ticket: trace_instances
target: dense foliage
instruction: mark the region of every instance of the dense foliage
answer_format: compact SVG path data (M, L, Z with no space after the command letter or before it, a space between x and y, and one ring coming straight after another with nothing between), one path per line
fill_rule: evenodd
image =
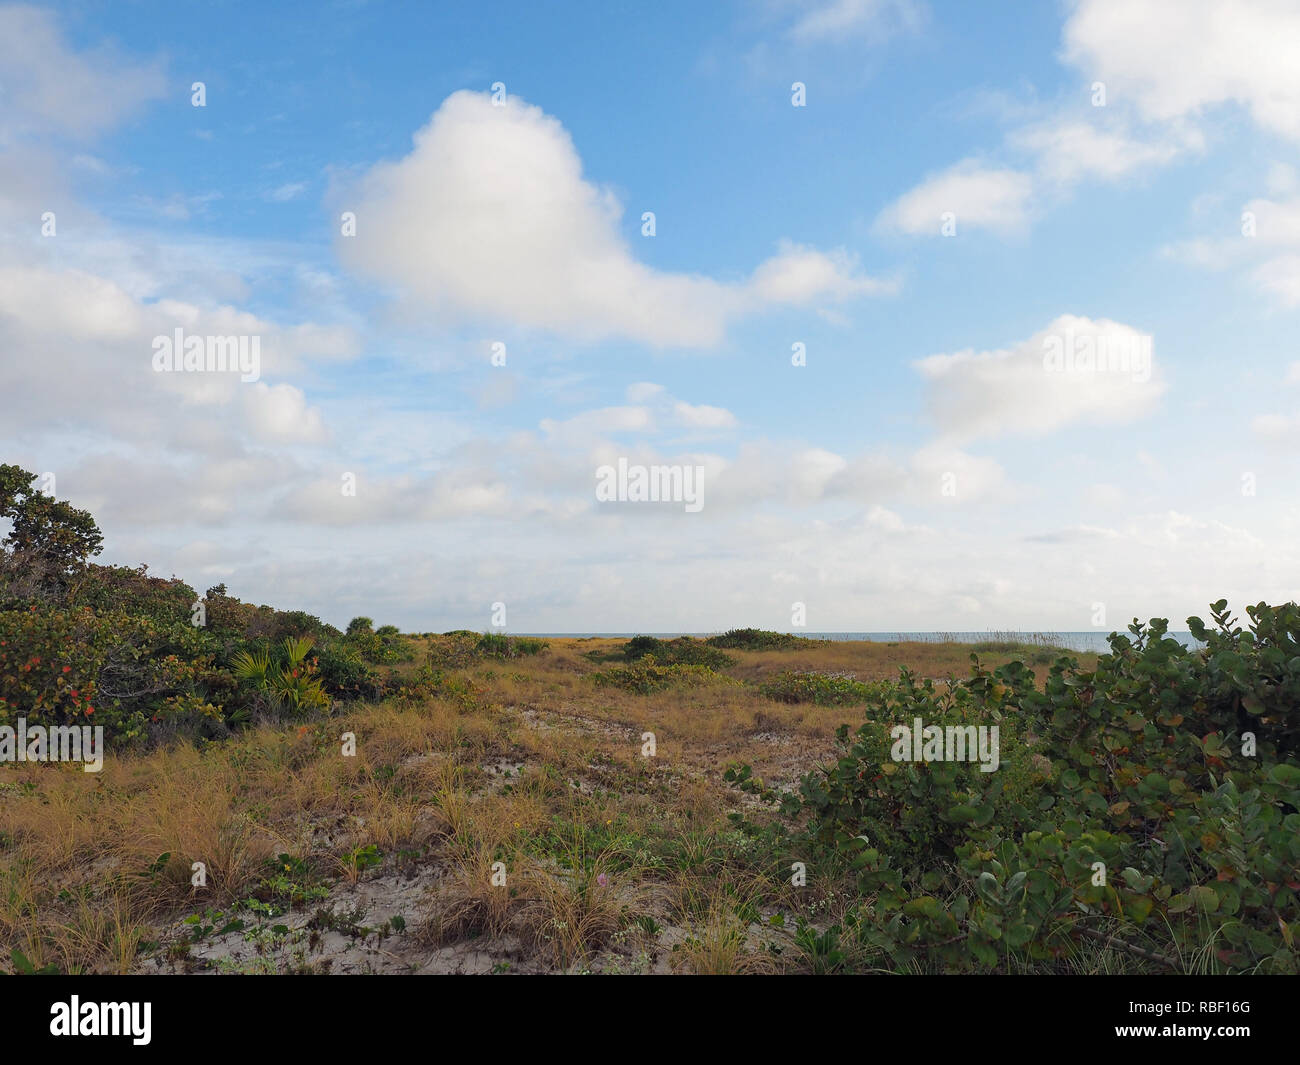
M795 859L855 876L862 902L817 940L839 965L927 966L946 970L1038 968L1079 949L1084 941L1103 941L1156 969L1293 973L1300 969L1295 930L1300 914L1300 767L1296 763L1300 716L1300 606L1251 606L1248 630L1236 624L1223 601L1213 605L1213 627L1191 617L1188 627L1205 648L1191 650L1169 636L1162 618L1110 637L1110 651L1088 672L1069 654L1057 658L1040 691L1030 670L1019 661L987 672L974 654L971 676L943 686L906 674L870 705L864 725L839 729L844 753L835 763L805 776L796 794L774 794L742 766L728 769L728 779L779 804L792 827L785 843ZM998 726L998 767L989 773L971 761L899 759L892 728L919 720L927 726Z
M182 729L200 738L218 736L256 716L298 716L327 707L332 698L378 698L385 685L373 666L408 660L414 656L406 640L390 625L373 630L369 619L356 619L346 635L313 615L241 602L218 584L201 597L183 580L150 576L146 567L100 566L88 561L103 540L90 515L32 489L33 476L14 466L0 466L0 512L13 526L0 548L0 725L23 717L31 724L101 724L114 740L140 740Z
M798 646L807 639L789 634L751 628L731 629L720 635L709 637L705 642L711 646L725 649L754 650L788 649Z
M635 662L648 654L653 656L658 663L670 665L700 665L719 670L733 664L734 658L704 642L685 636L666 641L655 637L638 635L627 642L621 650L626 661Z

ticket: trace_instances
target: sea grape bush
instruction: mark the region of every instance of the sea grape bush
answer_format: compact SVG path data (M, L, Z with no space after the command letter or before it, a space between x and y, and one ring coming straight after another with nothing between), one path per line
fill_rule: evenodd
M25 610L0 611L0 723L11 723L21 716L33 724L101 724L109 736L130 739L144 735L150 721L182 711L205 717L219 717L222 709L208 700L222 685L206 640L190 626L176 623L166 625L150 617L114 612L98 614L86 606L75 610L32 607Z
M1067 653L1053 663L1041 689L1020 661L989 672L974 659L971 676L942 688L907 675L869 706L866 723L839 731L844 753L835 763L805 776L796 795L775 795L742 766L728 769L728 780L779 803L793 826L788 845L855 876L862 901L836 933L869 964L922 965L953 971L1049 964L1094 941L1131 955L1136 965L1160 969L1293 973L1300 970L1295 931L1300 915L1300 769L1296 762L1300 620L1296 605L1250 607L1248 630L1238 627L1222 601L1212 606L1213 628L1192 617L1188 629L1206 646L1191 650L1167 636L1167 621L1134 622L1089 672ZM999 724L1001 767L989 775L966 763L893 761L889 728L918 718L929 724Z

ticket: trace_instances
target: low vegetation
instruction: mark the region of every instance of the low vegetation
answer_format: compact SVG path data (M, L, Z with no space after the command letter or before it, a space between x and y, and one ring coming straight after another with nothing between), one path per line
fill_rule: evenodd
M90 563L100 539L88 514L29 492L31 477L0 466L0 510L15 528L0 550L0 724L103 724L109 747L99 773L76 764L7 761L0 766L0 967L16 972L705 972L1296 973L1300 902L1300 606L1255 604L1240 624L1222 601L1187 624L1202 647L1187 649L1156 619L1112 636L1107 655L1080 655L1045 646L836 642L742 629L708 640L527 638L467 631L412 635L356 617L342 632L307 614L245 604L217 585L200 597L180 580Z

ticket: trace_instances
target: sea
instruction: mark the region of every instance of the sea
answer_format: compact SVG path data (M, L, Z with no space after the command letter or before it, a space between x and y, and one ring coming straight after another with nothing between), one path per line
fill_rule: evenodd
M806 638L839 641L955 643L975 643L991 640L1014 640L1026 643L1043 643L1079 652L1108 653L1110 629L1071 632L939 631L835 632L799 632L795 634ZM647 635L662 639L671 639L683 636L702 638L718 634L711 632L651 632L647 633L617 632L587 633L521 633L517 635L562 638L630 638L636 635ZM1197 649L1205 645L1194 639L1189 631L1170 631L1166 634L1191 649Z

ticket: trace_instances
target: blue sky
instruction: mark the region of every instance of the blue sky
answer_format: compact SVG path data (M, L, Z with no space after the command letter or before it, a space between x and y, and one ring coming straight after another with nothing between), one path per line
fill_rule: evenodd
M57 494L94 510L107 536L104 557L342 623L358 612L411 629L483 628L500 601L513 631L699 631L746 624L785 629L802 603L810 630L1120 628L1134 615L1183 618L1223 595L1238 603L1296 598L1300 270L1300 11L1264 0L973 5L912 0L774 0L747 4L0 4L0 445L7 460L56 477ZM151 342L180 326L199 336L258 336L261 378L153 371ZM596 471L618 460L703 469L704 506L599 502ZM1066 334L1153 353L1149 374L1096 366L1048 370L1044 346Z

